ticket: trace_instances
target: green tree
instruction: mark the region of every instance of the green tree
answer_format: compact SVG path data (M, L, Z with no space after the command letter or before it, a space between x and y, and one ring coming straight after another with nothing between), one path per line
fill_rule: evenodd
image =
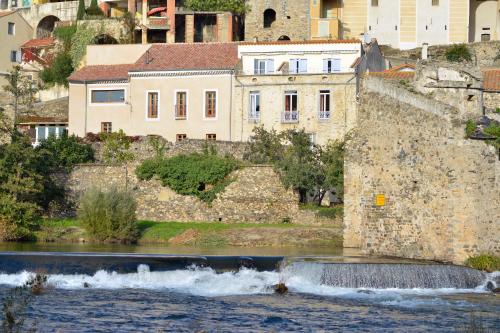
M27 76L23 75L20 65L16 65L9 73L7 77L8 84L3 86L3 90L7 92L12 96L14 103L14 117L13 121L14 125L14 129L17 128L17 122L19 114L19 107L24 105L27 109L31 108L34 101L35 95L38 90L38 88Z
M41 71L40 76L43 81L50 86L56 85L60 85L68 87L68 78L74 70L72 63L72 59L70 53L62 52L57 55L54 59L51 65L47 67Z
M73 135L69 136L65 134L58 138L51 136L45 140L38 146L36 147L35 151L41 155L48 156L44 163L46 167L51 169L50 173L62 168L70 172L74 165L79 164L93 162L94 160L94 150L90 144L81 143L77 137Z
M133 44L135 43L135 31L137 26L137 22L133 14L127 11L121 18L124 25L126 29L127 34L125 40L126 43Z
M77 20L80 20L84 19L85 13L85 4L84 0L79 0L77 14Z
M56 38L63 44L63 48L64 52L69 52L71 48L71 42L73 37L77 30L77 26L75 23L74 25L57 27L55 28L53 33Z
M321 148L320 155L321 166L325 177L318 194L319 195L318 202L320 203L328 190L334 190L339 200L343 201L344 189L344 142L340 141L330 141L325 147Z
M79 68L80 64L86 53L87 44L88 45L92 44L95 36L99 34L99 30L92 27L90 27L86 24L81 24L75 33L72 37L71 42L71 48L70 53L72 60L72 65L75 69ZM99 28L102 29L102 26Z
M97 0L91 0L90 6L88 7L86 11L86 15L92 17L99 16L103 16L104 14L98 5Z
M273 164L277 162L282 158L283 152L282 136L273 129L269 131L265 130L263 126L254 127L252 137L250 138L248 146L244 154L244 159L256 164Z
M229 11L236 14L241 15L245 14L250 9L245 0L186 0L184 4L186 8L190 9L194 11Z

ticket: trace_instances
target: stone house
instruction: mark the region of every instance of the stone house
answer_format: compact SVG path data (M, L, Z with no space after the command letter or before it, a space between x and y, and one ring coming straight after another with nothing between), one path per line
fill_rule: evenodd
M362 44L357 40L340 41L336 40L268 43L213 43L88 46L87 65L70 77L69 122L69 132L81 136L91 133L115 131L122 129L129 135L160 135L171 141L179 141L185 138L230 141L247 141L252 134L253 127L261 125L278 130L304 128L317 143L324 143L330 139L341 139L348 130L356 115L356 79L355 70L352 66L362 55Z
M234 89L233 140L240 141L248 141L254 127L261 125L268 129L274 128L279 131L295 128L304 128L311 136L314 142L322 144L331 139L342 139L352 126L356 115L356 84L355 69L351 66L361 55L362 49L361 42L354 40L339 40L333 41L259 42L246 42L239 45L239 55L241 62L241 69L236 73Z

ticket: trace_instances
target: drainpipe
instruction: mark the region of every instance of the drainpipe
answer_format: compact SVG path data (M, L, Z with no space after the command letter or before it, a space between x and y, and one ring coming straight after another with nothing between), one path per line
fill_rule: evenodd
M241 124L240 141L244 142L243 141L244 123L244 100L245 90L245 86L241 81L240 82L236 76L235 79L239 84L241 87L241 104L240 104L242 109L241 116Z
M232 141L232 121L233 103L233 76L235 75L235 71L234 68L231 72L231 76L230 95L230 103L229 112L230 110L229 117L229 141Z

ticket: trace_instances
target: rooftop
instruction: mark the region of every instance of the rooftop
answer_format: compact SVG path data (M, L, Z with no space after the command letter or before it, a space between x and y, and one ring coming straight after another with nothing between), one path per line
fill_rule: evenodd
M359 44L362 42L358 39L354 39L336 40L329 39L325 40L305 40L299 41L301 40L295 41L266 41L246 42L242 42L238 45L298 45L321 44Z
M55 38L53 37L50 37L46 38L32 39L28 41L21 45L21 48L26 48L45 47L54 45L55 41Z
M68 82L82 83L87 82L110 81L114 81L127 80L129 70L135 65L131 64L122 64L118 65L102 65L86 66L75 72L68 78Z
M486 91L491 91L500 92L500 68L498 69L493 69L485 70L483 73L483 89Z

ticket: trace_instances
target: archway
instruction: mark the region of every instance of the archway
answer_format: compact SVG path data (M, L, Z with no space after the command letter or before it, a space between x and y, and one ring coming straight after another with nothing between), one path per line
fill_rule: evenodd
M489 41L493 36L497 19L497 6L498 4L496 0L486 0L482 1L478 0L471 0L469 8L470 13L469 26L469 42Z
M287 35L283 35L279 37L278 40L279 41L289 41L291 40L290 37L287 36Z
M118 44L118 41L114 38L111 36L107 34L101 34L96 36L95 36L93 40L93 44L101 45L112 44Z
M49 15L40 20L40 21L37 26L37 32L36 34L37 38L43 38L50 37L54 29L56 22L60 21L61 20L57 17L53 15Z
M268 9L266 9L263 14L264 18L264 28L270 28L272 25L276 20L276 11L270 8Z

